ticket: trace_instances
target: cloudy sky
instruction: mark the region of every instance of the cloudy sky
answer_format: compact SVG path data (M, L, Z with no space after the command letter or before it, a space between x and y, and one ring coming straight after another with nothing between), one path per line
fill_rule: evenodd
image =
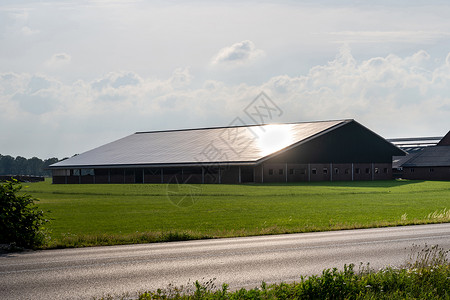
M386 138L443 135L450 129L450 4L446 1L226 1L54 1L0 0L0 154L40 158L72 156L138 131L219 126L226 126L238 118L243 124L255 123L244 111L260 93L264 92L280 110L264 121L277 122L291 122L353 118Z

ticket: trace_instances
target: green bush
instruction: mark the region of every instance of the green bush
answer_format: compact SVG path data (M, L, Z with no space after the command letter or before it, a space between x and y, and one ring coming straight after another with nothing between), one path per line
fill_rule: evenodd
M16 180L12 180L0 184L0 243L18 247L34 248L43 244L46 236L44 226L48 221L44 216L44 212L38 208L34 202L39 200L26 193L21 193L22 185Z

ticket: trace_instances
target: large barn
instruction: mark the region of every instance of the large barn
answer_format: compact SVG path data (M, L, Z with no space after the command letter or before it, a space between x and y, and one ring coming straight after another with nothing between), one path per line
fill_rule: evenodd
M406 155L403 151L354 120L341 120L278 124L272 124L148 132L139 132L51 165L54 184L111 183L251 183L356 180L384 180L392 178L392 156Z

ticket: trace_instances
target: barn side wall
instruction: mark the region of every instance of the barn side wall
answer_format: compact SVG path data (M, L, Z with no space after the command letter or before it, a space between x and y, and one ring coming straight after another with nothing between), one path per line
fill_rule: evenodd
M417 180L450 180L450 167L403 167L402 178L406 179Z
M253 182L253 169L246 166L241 167L237 166L205 166L206 167L148 168L106 168L84 169L61 169L53 170L52 182L55 184L106 184L149 183L199 184L206 183L213 184L226 183L231 184L243 182Z
M349 163L345 164L323 163L306 164L278 163L264 163L254 169L258 170L255 182L264 183L287 182L327 181L348 181L371 180L388 180L392 179L392 171L390 163Z
M54 170L53 179L53 184L106 184L147 183L160 184L164 183L185 184L219 184L258 183L325 181L379 180L387 180L392 179L391 163L349 163L345 164L325 163L300 164L296 163L265 163L255 166L235 166L208 168L164 168L145 168L123 169L119 168L103 169L85 169L87 174L83 174L83 169Z

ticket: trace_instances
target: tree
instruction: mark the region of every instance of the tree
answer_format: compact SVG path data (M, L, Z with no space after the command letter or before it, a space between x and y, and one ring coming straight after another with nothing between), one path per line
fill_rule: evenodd
M44 174L43 165L43 161L40 159L36 157L32 157L31 159L28 159L28 170L27 170L30 175L33 175L40 176Z
M8 175L26 175L27 173L27 167L28 161L26 158L19 156L18 155L15 159L13 171Z
M39 201L28 194L20 192L23 186L16 181L18 180L13 180L0 184L0 242L27 248L34 248L43 244L46 236L44 225L49 221L44 216L44 212L37 207L34 201Z
M15 158L8 155L4 156L0 154L0 175L24 175L47 176L51 176L51 171L46 169L50 165L59 161L57 158L51 158L44 160L40 159L36 157L29 159L19 156Z
M5 156L1 155L0 156L0 174L9 175L11 175L13 171L14 163L14 158L8 155Z

